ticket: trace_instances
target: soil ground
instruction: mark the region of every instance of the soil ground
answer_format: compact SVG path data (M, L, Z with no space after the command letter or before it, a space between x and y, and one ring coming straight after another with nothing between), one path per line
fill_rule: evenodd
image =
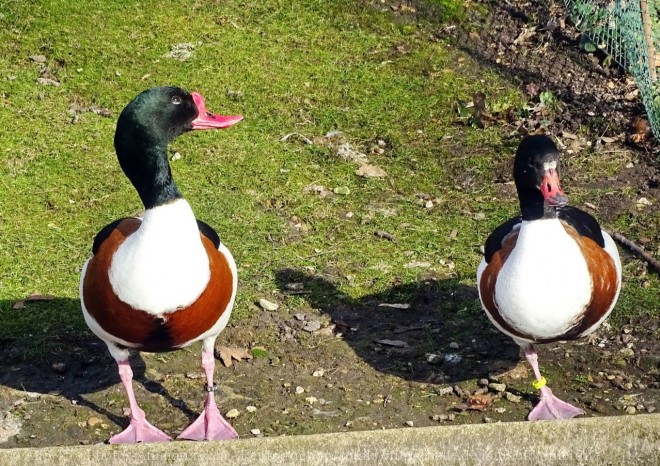
M328 272L286 269L276 271L276 290L264 297L281 305L276 311L261 311L256 318L232 322L218 340L218 346L262 348L252 360L237 361L229 368L217 362L218 399L221 412L239 411L231 421L241 436L266 436L429 425L523 420L538 397L531 387L531 373L512 341L495 330L485 317L463 312L478 300L476 289L430 275L417 284L395 286L387 292L354 300L339 293L335 287L338 277ZM453 42L485 66L493 66L531 92L530 83L552 91L562 104L562 113L547 127L570 147L579 145L581 136L572 139L568 134L615 137L610 150L630 150L631 121L644 113L639 100L625 98L634 87L617 67L603 67L603 57L579 51L579 34L569 27L547 27L566 16L560 8L541 2L489 2L487 14L477 14L460 27L437 26L437 35ZM126 425L125 398L114 364L103 344L89 335L75 341L61 341L61 348L39 362L22 358L30 339L0 349L4 370L0 380L0 412L6 412L1 426L7 430L20 421L21 429L0 447L17 447L101 443ZM611 326L606 324L587 340L538 346L539 361L553 391L563 399L583 408L588 416L627 415L654 411L660 402L660 320L657 309L650 309L647 315ZM200 412L204 396L202 375L199 365L199 344L176 353L142 354L133 357L137 396L151 423L175 436ZM606 176L584 179L568 174L572 186L589 188L608 184L629 194L604 198L599 206L600 218L613 219L632 210L641 196L653 202L633 223L634 240L643 237L649 251L660 244L657 222L660 199L658 157L654 143L644 141L634 147L635 161L617 171L615 178ZM433 21L433 11L414 4L375 2L374 8L389 8L398 22ZM530 118L517 131L535 131L540 123ZM519 40L522 31L535 27L538 32L524 40ZM638 274L647 273L642 264Z

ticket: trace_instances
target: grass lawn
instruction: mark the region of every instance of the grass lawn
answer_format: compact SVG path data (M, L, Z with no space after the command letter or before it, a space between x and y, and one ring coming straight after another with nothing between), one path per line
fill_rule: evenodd
M430 25L397 23L389 14L367 2L306 0L297 2L262 0L207 2L73 0L69 2L0 2L0 327L0 341L9 344L30 335L34 349L43 350L60 337L88 334L77 303L79 271L89 254L94 233L113 219L140 212L139 198L117 164L112 143L116 118L125 104L146 87L175 84L205 96L210 111L243 114L246 120L226 131L183 135L170 148L181 156L171 164L176 182L199 218L214 226L236 257L241 283L233 319L253 319L258 312L254 302L276 288L276 270L309 267L333 279L340 292L356 299L428 277L449 278L462 285L474 287L481 246L490 230L518 210L511 184L494 183L500 176L510 180L509 167L518 140L505 137L511 130L494 126L484 129L455 124L454 100L468 101L474 92L486 91L490 105L525 107L525 97L510 81L473 61L449 42L432 36ZM640 262L625 258L624 287L614 322L658 309L658 276L640 276ZM570 159L574 178L613 173L622 161L611 158ZM387 173L386 177L364 178L355 174L360 165L337 155L361 153ZM600 192L571 188L571 177L564 182L575 204L595 203ZM54 295L55 301L28 304L24 310L12 309L14 303L34 293ZM168 55L178 43L193 53L184 61ZM605 225L627 233L625 216ZM455 2L443 1L446 14L460 15ZM467 315L482 312L476 300L464 309ZM394 242L375 234L380 231L394 235Z

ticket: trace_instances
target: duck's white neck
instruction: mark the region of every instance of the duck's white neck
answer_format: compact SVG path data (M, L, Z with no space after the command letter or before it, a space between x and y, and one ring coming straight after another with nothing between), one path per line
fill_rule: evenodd
M194 214L188 203L182 198L169 203L147 210L144 214L140 228L121 245L113 257L109 274L112 287L120 299L134 307L153 314L160 314L186 306L195 301L206 287L210 278L210 272L208 258L202 242Z

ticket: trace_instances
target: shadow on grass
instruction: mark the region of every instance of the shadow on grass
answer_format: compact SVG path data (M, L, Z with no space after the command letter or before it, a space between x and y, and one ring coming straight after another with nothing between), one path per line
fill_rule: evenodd
M21 391L60 395L107 417L117 425L128 426L128 418L114 414L90 401L84 396L120 383L116 362L110 355L106 345L86 328L78 299L56 298L51 301L26 303L25 308L18 310L13 309L14 302L0 301L0 320L3 326L0 341L0 384ZM160 394L174 406L182 410L189 419L194 419L196 415L184 401L175 398L158 382L145 378L145 362L139 353L133 352L130 360L136 382L152 393ZM122 389L124 401L119 406L129 406Z
M394 286L385 292L366 296L355 300L342 295L331 281L325 278L295 269L283 269L276 272L276 283L284 294L301 294L311 306L329 315L336 326L335 332L342 332L344 341L365 361L378 371L392 374L407 380L440 383L487 377L489 373L503 371L513 367L520 359L518 346L495 329L479 308L477 289L460 284L456 279L435 280L430 279L415 283ZM407 347L401 348L377 342L387 340L406 343ZM303 283L302 291L287 291L293 283ZM382 306L384 304L403 304L411 306L405 309ZM429 354L438 355L432 362L428 362Z

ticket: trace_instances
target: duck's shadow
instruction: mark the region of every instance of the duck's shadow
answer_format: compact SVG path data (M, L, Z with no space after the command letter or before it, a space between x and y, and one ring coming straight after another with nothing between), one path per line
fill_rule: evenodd
M341 294L332 281L321 276L294 269L283 269L276 272L276 280L279 288L284 294L304 296L310 306L328 314L335 326L335 332L342 332L344 340L360 357L378 371L392 374L407 380L441 383L485 377L494 372L502 372L514 366L520 360L519 349L510 339L494 329L480 308L476 289L459 283L457 279L425 279L418 282L394 286L384 292L353 299Z
M0 385L27 392L61 395L81 406L85 406L123 426L128 422L125 416L115 414L89 400L87 395L120 383L116 362L110 355L105 344L87 330L74 337L71 328L85 328L79 301L68 298L57 298L44 302L28 302L23 309L13 310L14 301L0 301L0 315L7 328L16 328L11 338L0 340ZM185 402L172 396L162 384L145 376L146 364L140 353L134 353L130 359L135 381L150 392L162 395L173 405L182 410L189 419L193 419L196 415ZM58 324L46 323L51 318L43 315L57 312Z

